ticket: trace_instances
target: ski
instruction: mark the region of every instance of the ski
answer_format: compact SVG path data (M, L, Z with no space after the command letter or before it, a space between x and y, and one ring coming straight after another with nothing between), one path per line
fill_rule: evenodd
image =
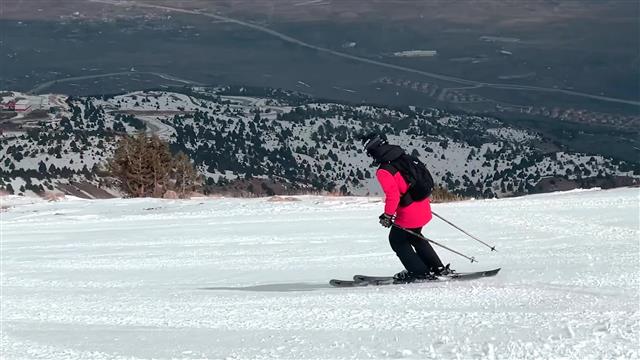
M439 276L437 280L423 280L418 282L440 281L457 280L467 280L478 279L478 278L495 276L502 268L498 268L496 269L473 272L467 272L455 273L448 275L443 276ZM362 283L362 282L375 285L382 284L389 282L393 282L393 276L375 276L359 275L355 275L353 278L354 282L358 283Z
M335 287L362 287L372 285L372 286L389 285L394 285L394 280L392 276L377 276L355 275L352 280L345 280L333 279L328 283ZM470 280L493 276L497 275L501 268L489 270L484 271L470 272L454 273L450 275L441 276L436 279L426 280L418 280L413 282L416 283L435 282L465 280Z
M344 280L334 279L330 279L329 284L335 287L358 287L367 286L371 283L364 281Z

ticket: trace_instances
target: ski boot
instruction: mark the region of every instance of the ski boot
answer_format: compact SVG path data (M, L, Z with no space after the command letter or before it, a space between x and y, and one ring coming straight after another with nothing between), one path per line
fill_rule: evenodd
M415 275L407 270L402 270L394 275L393 278L393 283L396 284L401 284L414 282L416 278Z
M440 276L449 276L454 274L456 270L450 269L450 264L447 264L446 266L435 268L432 270L432 274L437 277Z
M393 284L401 284L417 282L422 282L434 280L437 280L437 277L431 273L419 274L410 272L406 270L404 270L394 275L393 280Z

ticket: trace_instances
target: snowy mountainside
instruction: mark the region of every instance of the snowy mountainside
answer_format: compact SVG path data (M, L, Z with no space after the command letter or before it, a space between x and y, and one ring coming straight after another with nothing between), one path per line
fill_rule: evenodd
M506 199L466 201L433 205L434 211L497 248L497 253L488 250L436 218L424 228L425 235L479 260L477 265L438 248L441 259L459 271L502 267L498 276L474 281L342 289L328 287L329 278L347 278L357 273L388 275L402 267L388 245L387 232L376 223L383 206L379 198L299 196L297 201L274 201L270 199L204 198L188 200L134 199L85 200L71 199L55 202L17 196L0 198L3 209L0 259L3 265L1 281L2 300L0 348L4 359L138 359L161 358L202 359L345 359L349 358L472 359L564 358L569 359L637 359L640 355L640 268L638 187L545 194Z
M451 114L435 109L397 109L368 105L353 105L323 102L282 92L271 98L226 95L218 89L195 88L183 93L160 91L141 91L115 96L66 99L66 107L59 107L45 119L29 126L27 132L3 136L0 161L3 165L0 179L15 194L54 188L56 182L87 180L99 185L97 170L112 154L119 135L143 130L168 140L175 149L186 152L204 175L209 188L214 190L253 178L269 181L259 191L273 193L273 184L280 185L278 192L326 191L361 195L378 193L373 169L355 137L362 132L379 131L386 134L391 142L402 146L427 164L438 184L461 195L492 197L553 190L556 178L572 182L574 187L621 178L633 184L640 176L639 166L594 154L581 154L558 148L549 150L553 145L535 133L506 126L494 118Z

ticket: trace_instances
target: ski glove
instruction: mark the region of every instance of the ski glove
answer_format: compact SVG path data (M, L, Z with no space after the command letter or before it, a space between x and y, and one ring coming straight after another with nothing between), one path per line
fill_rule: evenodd
M392 226L394 218L392 215L389 215L385 213L384 213L379 216L379 221L382 226L388 228Z

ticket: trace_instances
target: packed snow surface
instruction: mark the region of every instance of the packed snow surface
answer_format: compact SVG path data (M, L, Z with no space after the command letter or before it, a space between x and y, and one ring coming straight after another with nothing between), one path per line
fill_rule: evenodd
M436 218L425 229L425 235L480 260L476 265L443 250L438 252L460 272L503 267L497 277L470 281L356 288L329 288L328 279L349 278L355 274L388 275L402 269L376 219L383 206L378 198L298 197L299 202L216 198L187 200L134 199L42 201L3 197L1 256L2 323L1 350L3 359L58 359L219 358L226 359L409 358L418 359L611 358L631 359L640 357L639 266L639 189L577 191L498 200L474 201L434 205L435 211L498 249L493 253Z

